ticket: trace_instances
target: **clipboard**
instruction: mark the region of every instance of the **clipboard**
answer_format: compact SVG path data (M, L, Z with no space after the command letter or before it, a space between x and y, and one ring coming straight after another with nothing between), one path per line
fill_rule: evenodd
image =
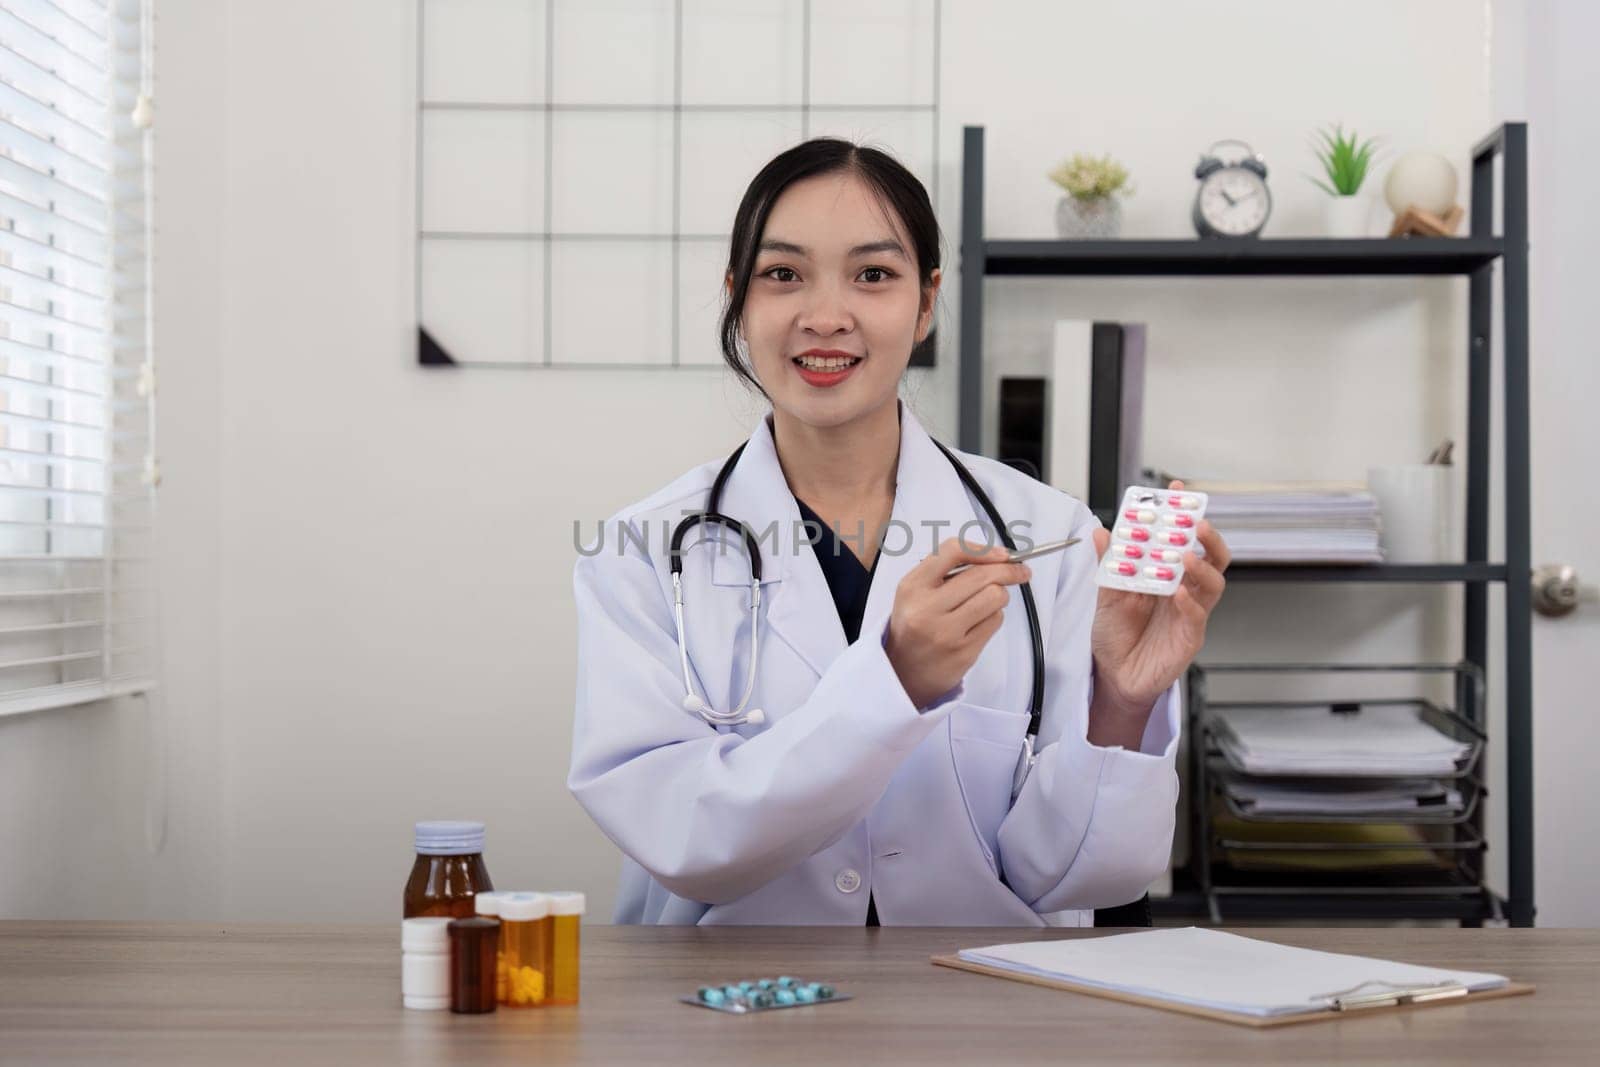
M939 955L931 958L932 964L1009 980L1258 1029L1265 1029L1431 1007L1458 1005L1530 994L1537 988L1530 984L1511 982L1499 988L1471 992L1460 986L1436 986L1361 991L1353 990L1337 1000L1338 1007L1309 1012L1263 1016L1221 1010L1017 972L964 960L956 955Z

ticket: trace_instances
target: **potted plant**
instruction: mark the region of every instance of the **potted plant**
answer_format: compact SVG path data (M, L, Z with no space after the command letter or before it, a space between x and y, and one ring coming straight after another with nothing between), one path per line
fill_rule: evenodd
M1376 138L1361 140L1353 130L1347 137L1340 124L1318 131L1319 142L1313 148L1327 179L1312 178L1313 182L1331 196L1325 203L1325 227L1330 237L1360 237L1365 235L1369 208L1367 199L1359 195L1377 150Z
M1059 235L1065 238L1113 238L1119 234L1121 221L1120 197L1132 194L1128 170L1108 155L1100 157L1080 153L1071 157L1049 173L1049 178L1067 192L1057 204L1056 222Z

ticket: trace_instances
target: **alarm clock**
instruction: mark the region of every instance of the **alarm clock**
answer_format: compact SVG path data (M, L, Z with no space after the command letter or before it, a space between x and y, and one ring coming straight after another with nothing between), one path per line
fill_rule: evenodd
M1224 140L1213 143L1202 156L1195 170L1195 177L1200 181L1192 211L1192 220L1200 237L1239 238L1259 236L1269 217L1272 205L1270 192L1266 184L1267 168L1261 157L1244 141ZM1215 153L1217 149L1228 144L1245 149L1242 158L1226 161Z

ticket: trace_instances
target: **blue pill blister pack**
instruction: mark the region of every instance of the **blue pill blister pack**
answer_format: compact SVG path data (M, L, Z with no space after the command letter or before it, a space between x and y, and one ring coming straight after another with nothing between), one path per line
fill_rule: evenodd
M703 986L694 993L680 998L685 1003L731 1014L746 1014L797 1007L836 1003L851 999L849 995L841 993L831 984L812 982L790 976L739 981L724 985Z

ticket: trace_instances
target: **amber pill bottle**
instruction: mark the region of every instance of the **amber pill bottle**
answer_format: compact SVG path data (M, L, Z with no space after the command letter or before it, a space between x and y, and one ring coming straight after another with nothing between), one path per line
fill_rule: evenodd
M500 923L496 919L484 917L449 920L448 933L450 944L450 1008L454 1013L473 1014L493 1012L497 1006L496 974Z
M505 973L501 1005L507 1007L539 1007L547 1003L551 968L552 928L548 897L539 893L509 893L499 896L500 951Z
M404 890L403 918L428 916L467 918L475 915L475 894L494 889L483 859L485 828L482 822L452 821L423 821L415 825L415 860Z
M580 959L580 934L582 918L587 907L584 893L572 892L553 892L547 894L552 925L551 942L551 966L548 982L547 1003L551 1005L572 1005L579 1003Z
M492 891L478 893L474 899L477 917L499 920L501 899L513 895L505 892ZM504 949L500 947L497 951L496 978L496 1001L503 1003L506 998L506 970Z

